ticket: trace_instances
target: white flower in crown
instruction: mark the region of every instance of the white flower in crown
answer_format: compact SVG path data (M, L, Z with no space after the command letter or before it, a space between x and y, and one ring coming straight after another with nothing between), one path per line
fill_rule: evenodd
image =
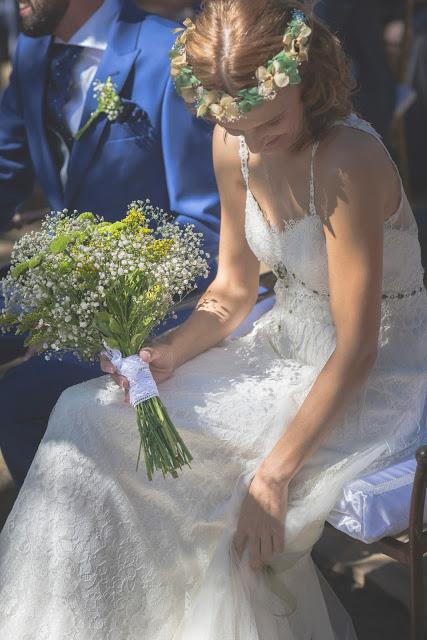
M180 75L182 70L187 64L186 52L181 53L180 54L178 50L174 50L174 54L171 58L171 74L172 78L176 78Z
M300 61L298 62L305 62L308 58L308 41L312 31L310 27L304 22L302 21L298 23L299 30L297 34L292 30L288 30L285 34L283 41L285 46L285 50Z
M183 21L183 27L181 28L174 29L173 33L181 33L181 35L177 38L176 43L177 46L185 46L188 36L188 34L195 30L195 25L191 19L189 17Z
M224 93L215 91L207 91L202 94L197 111L197 117L204 117L209 113L217 119L220 120L233 120L239 118L241 115L237 104L234 97Z
M97 118L103 113L106 115L109 121L113 121L117 119L123 109L123 105L120 97L117 92L116 87L112 81L111 75L107 79L104 83L98 80L94 81L94 96L97 101L97 107L91 114L87 122L79 130L75 135L75 139L79 140Z
M273 62L271 72L264 66L259 67L256 72L255 75L258 81L258 91L261 96L268 99L273 99L276 95L275 87L281 88L285 87L289 84L290 80L289 76L281 70L280 64L276 61Z

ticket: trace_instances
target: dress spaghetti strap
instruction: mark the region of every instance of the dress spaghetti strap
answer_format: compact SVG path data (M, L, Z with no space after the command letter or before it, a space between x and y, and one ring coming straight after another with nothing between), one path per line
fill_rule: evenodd
M241 171L247 188L249 188L249 170L248 165L249 151L247 145L245 141L244 136L240 136L239 139L240 146L239 147L239 153L241 164Z
M310 171L310 181L309 204L309 215L313 216L317 214L315 204L315 194L314 171L314 159L319 145L319 141L315 141L312 146L311 160Z

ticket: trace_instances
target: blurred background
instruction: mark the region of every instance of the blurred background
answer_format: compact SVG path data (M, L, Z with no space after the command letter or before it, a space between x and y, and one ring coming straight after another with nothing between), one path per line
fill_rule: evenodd
M340 38L352 61L357 87L354 97L355 109L380 132L399 168L418 223L424 268L427 264L427 0L320 0L316 5L316 12ZM352 615L360 640L384 638L391 640L404 640L408 637L408 576L405 569L385 556L364 551L334 535L333 530L327 530L315 551L316 560ZM9 228L0 235L0 275L6 271L13 242L23 233L37 227L45 206L41 193L37 188L32 196L15 216ZM0 0L0 94L7 84L15 44L19 29L16 0ZM140 0L139 4L146 10L171 19L182 20L198 11L199 5L188 0ZM15 497L15 492L0 456L0 530Z

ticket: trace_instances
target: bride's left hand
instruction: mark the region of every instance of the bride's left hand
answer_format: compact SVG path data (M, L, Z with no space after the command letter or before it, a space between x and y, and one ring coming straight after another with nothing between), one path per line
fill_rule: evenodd
M241 556L247 543L248 547L250 564L253 569L260 569L274 554L284 552L284 522L287 508L288 490L288 485L271 480L261 467L254 476L240 511L237 528L233 541L239 557Z

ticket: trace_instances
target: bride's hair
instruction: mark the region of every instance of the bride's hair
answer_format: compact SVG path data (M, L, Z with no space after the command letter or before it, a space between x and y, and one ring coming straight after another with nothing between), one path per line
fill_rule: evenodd
M351 96L353 85L349 62L338 40L313 14L311 6L296 0L205 0L202 13L195 20L196 29L189 34L186 45L187 56L195 74L206 89L222 90L234 95L241 89L256 86L255 70L277 54L283 47L283 37L295 9L302 10L312 31L308 44L309 58L300 68L303 106L306 126L293 147L298 151L313 140L319 138L331 123L350 114L352 109Z

